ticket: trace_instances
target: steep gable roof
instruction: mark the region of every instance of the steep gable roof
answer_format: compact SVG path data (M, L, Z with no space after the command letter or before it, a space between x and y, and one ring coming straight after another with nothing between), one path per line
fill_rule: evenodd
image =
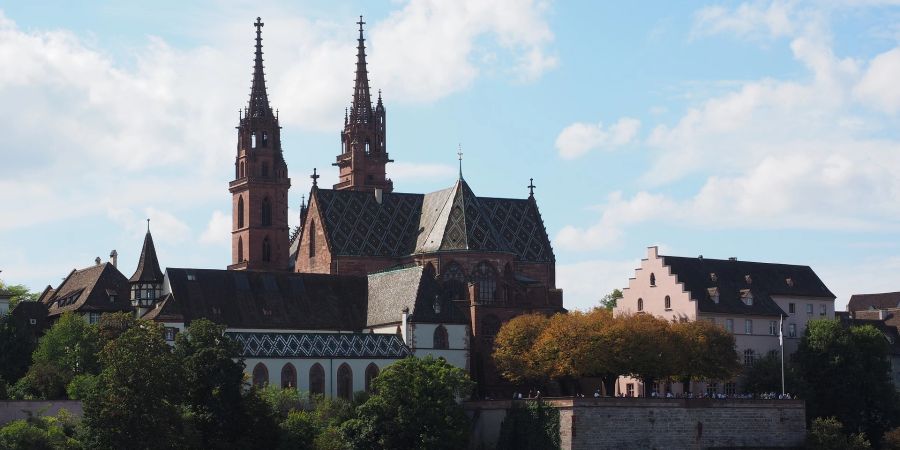
M421 323L467 323L468 319L452 301L452 296L440 289L432 265L426 265L390 270L367 275L368 284L367 326L376 326L400 322L404 309L409 313L408 320ZM439 302L439 308L435 309L434 302Z
M717 259L668 256L661 256L665 265L670 267L671 272L698 303L700 312L717 313L765 315L779 315L784 313L771 297L776 296L820 297L834 299L835 297L810 267L806 266ZM751 293L753 297L752 305L746 305L742 300L742 291ZM719 296L718 303L714 302L709 293L711 288L716 288Z
M163 274L160 268L155 248L149 229L147 230L138 264L135 272L129 280L129 282L161 282L163 279Z
M48 307L50 316L59 315L66 311L97 312L131 311L132 307L129 299L129 286L128 281L125 277L116 267L109 263L105 263L74 271L54 290L49 289L45 290L45 298L41 299Z
M851 296L847 307L848 311L857 311L871 309L883 309L896 308L900 307L900 292L890 292L886 293L862 294L855 294Z
M259 329L329 330L359 331L365 326L366 302L366 277L302 273L242 271L205 269L167 268L166 275L172 298L166 299L160 314L180 314L185 322L205 318L232 328Z

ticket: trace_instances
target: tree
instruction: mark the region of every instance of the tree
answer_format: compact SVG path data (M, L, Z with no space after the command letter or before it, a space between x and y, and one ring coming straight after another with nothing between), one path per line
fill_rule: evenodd
M11 295L10 299L9 308L11 310L21 301L36 301L40 295L36 293L32 293L25 285L7 285L0 279L0 291L4 291Z
M809 417L833 416L850 430L880 439L884 432L898 423L897 393L891 382L888 342L880 331L870 325L846 328L842 327L839 321L822 319L809 322L796 354L796 358L801 375L808 390L804 396L807 401L807 413Z
M745 371L744 391L752 393L759 393L774 392L779 393L782 391L781 374L781 357L779 353L775 352L771 352L763 357L756 360L754 364ZM785 391L789 393L796 394L804 390L802 386L795 365L789 361L785 361L784 375L785 377Z
M535 343L548 324L549 319L541 314L526 314L515 317L503 325L495 337L493 358L501 376L515 383L544 380L548 377L545 368L541 368L532 351Z
M89 446L96 448L167 448L180 446L185 435L181 415L180 405L184 383L179 364L170 347L164 340L162 326L152 322L140 321L117 338L107 343L99 356L103 368L97 380L97 386L83 402L84 410L83 422L88 431L85 435L90 437Z
M344 423L341 428L341 433L350 446L357 449L382 448L396 448L451 449L466 448L469 432L469 421L457 399L464 398L470 394L474 386L465 371L450 365L445 361L428 356L422 359L411 357L398 361L389 366L373 381L374 392L365 403L357 408L357 417Z
M605 309L611 311L617 306L617 300L623 298L623 292L619 289L615 289L610 293L601 298L600 303L600 307Z
M819 417L812 422L807 440L807 447L811 449L820 450L863 450L870 449L871 445L864 433L846 435L843 430L843 426L840 421L833 417L823 418Z
M498 449L508 449L539 450L560 448L560 429L559 410L540 400L530 401L523 405L521 401L513 403L501 425L497 446Z
M64 398L66 387L77 374L96 374L99 368L97 356L98 340L96 327L88 324L82 317L66 312L40 339L37 347L32 356L33 363L24 379L24 383L29 391L45 399Z
M11 384L16 382L27 373L31 360L31 356L37 345L35 337L26 329L17 326L9 314L0 318L0 378Z
M618 317L610 331L614 337L609 345L618 352L624 369L623 373L642 380L645 387L649 388L658 379L675 375L675 353L679 350L675 344L669 322L663 319L647 314L636 314Z
M30 416L26 419L12 421L0 427L0 449L17 450L31 450L72 449L82 447L75 437L76 431L76 419L65 410L60 410L56 416Z
M727 380L738 374L741 369L736 350L734 336L723 328L704 320L673 323L671 327L674 337L673 341L676 345L674 351L675 373L686 384L692 380L696 381L709 379L718 380Z

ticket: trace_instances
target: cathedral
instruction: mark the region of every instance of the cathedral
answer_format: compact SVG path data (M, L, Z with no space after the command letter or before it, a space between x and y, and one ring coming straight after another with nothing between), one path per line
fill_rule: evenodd
M205 318L227 326L227 333L241 343L249 377L258 385L271 384L348 399L355 391L368 390L371 379L389 363L407 356L432 354L468 371L478 383L478 396L500 395L512 390L496 372L491 357L494 337L502 323L519 314L563 312L562 291L555 287L555 257L530 184L528 198L517 199L477 196L461 173L451 186L429 193L399 193L386 174L390 159L387 146L386 108L380 92L374 104L368 78L363 21L360 17L353 100L345 115L339 154L332 164L339 168L339 177L330 189L319 185L319 176L314 168L312 188L300 210L300 225L292 230L288 224L288 193L291 183L281 141L279 119L270 105L263 65L262 20L255 22L255 52L250 98L238 122L234 178L227 186L232 198L232 258L226 269L160 268L149 227L136 271L129 280L119 272L116 260L72 272L56 290L49 286L40 297L52 317L70 310L95 320L105 311L127 310L165 325L168 340L196 319Z

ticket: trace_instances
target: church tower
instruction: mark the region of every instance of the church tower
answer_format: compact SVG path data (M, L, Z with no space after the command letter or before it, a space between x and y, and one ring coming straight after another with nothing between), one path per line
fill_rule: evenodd
M386 127L385 110L379 90L376 107L372 106L367 70L362 16L360 16L357 60L355 84L352 103L345 117L344 129L341 133L341 152L335 164L339 169L339 182L333 186L337 190L371 190L380 189L387 194L393 190L393 182L386 178L385 165L390 162L386 148Z
M274 114L268 100L263 67L261 30L264 25L258 17L255 24L256 30L255 60L249 104L239 116L237 151L235 166L235 180L228 184L233 197L232 263L228 268L238 270L288 270L289 262L288 193L290 182L282 151L278 115Z

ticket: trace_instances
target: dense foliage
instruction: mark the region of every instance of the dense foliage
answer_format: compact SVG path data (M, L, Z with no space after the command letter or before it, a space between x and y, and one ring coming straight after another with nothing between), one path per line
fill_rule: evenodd
M812 423L810 427L807 439L807 448L815 450L863 450L870 449L871 445L864 433L846 434L840 421L831 416L827 418L816 418Z
M851 431L864 433L872 439L880 439L884 432L896 426L900 417L898 409L898 397L890 378L889 344L882 333L872 326L843 327L838 320L823 320L810 321L795 356L806 390L805 395L808 417L834 417Z
M66 388L76 375L85 374L95 374L99 372L100 365L97 357L99 346L97 327L89 325L82 317L66 312L40 339L37 347L32 356L32 364L24 378L20 382L20 387L24 392L39 398L52 399L65 397Z
M60 410L57 416L32 416L22 420L15 420L0 427L0 449L9 450L42 450L75 449L81 448L81 444L76 437L77 433L77 420L65 410Z
M514 402L501 425L497 446L498 450L514 449L535 450L556 449L560 448L560 423L559 410L541 401Z
M500 330L495 340L494 359L503 376L513 382L537 380L540 375L562 381L573 378L594 376L602 378L607 393L613 392L613 384L618 376L627 375L643 379L649 386L656 378L675 377L685 380L726 379L735 376L740 370L737 354L734 349L734 337L723 329L705 321L674 323L647 314L627 315L614 317L608 309L597 308L589 312L574 311L567 314L558 314L548 319L534 315L520 316L509 321Z
M28 370L31 360L31 356L37 345L37 341L28 330L17 326L8 314L0 318L0 379L5 380L6 383L13 384L23 377Z

